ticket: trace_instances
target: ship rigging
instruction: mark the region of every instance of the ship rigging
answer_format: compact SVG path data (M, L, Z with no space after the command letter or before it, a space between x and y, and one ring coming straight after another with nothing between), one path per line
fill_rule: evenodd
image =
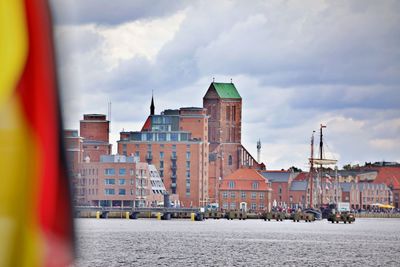
M315 158L314 155L314 137L315 131L313 131L311 138L311 154L309 160L310 165L310 169L308 179L307 204L308 208L319 208L322 204L323 201L322 196L322 191L321 187L322 181L322 174L325 166L336 165L337 160L333 159L329 159L324 157L323 148L323 128L326 128L326 125L320 124L320 134L319 153L319 157ZM318 168L317 170L316 165Z

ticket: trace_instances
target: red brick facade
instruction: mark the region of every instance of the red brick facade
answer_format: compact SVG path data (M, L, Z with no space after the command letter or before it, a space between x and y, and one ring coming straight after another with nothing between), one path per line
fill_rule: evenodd
M222 83L212 83L203 98L203 107L207 109L207 113L209 116L209 129L208 133L210 138L210 143L241 143L241 136L242 100L239 94L231 98L227 98L219 94L215 87ZM236 90L233 84L222 84L225 86L230 86L229 90Z
M244 209L257 212L271 209L271 189L267 180L254 169L246 169L242 168L235 171L223 179L219 187L219 201L223 210L235 210Z
M182 108L178 111L172 111L178 119L179 129L174 129L177 131L190 133L190 139L184 141L160 140L154 140L152 133L156 134L160 131L151 131L157 126L152 124L151 120L164 119L163 115L150 116L146 121L146 126L142 132L121 132L118 144L118 154L133 155L139 156L140 160L150 162L155 165L158 170L166 188L172 194L177 194L182 205L187 207L192 206L202 206L206 204L208 200L208 124L208 119L206 115L206 110L202 108ZM144 141L140 140L132 140L130 135L143 135L150 134L153 139ZM173 134L171 129L164 134Z
M109 142L109 122L104 114L84 114L84 119L80 121L80 134L83 138L83 142L82 146L83 150L83 160L89 158L91 162L96 162L100 161L100 155L107 155L111 154L112 150L112 146Z
M233 83L216 83L212 82L203 98L203 106L206 110L209 117L208 124L208 132L210 145L209 172L209 202L218 202L217 191L218 185L218 181L223 179L239 168L244 167L248 167L259 168L260 166L256 161L241 144L241 130L242 108L242 100Z
M80 135L86 140L91 140L102 141L108 143L109 143L109 122L110 121L106 120L106 115L100 114L85 114L84 119L80 121Z

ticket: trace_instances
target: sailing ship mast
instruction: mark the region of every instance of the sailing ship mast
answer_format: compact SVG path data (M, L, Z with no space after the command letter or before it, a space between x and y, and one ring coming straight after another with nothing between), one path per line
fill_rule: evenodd
M313 160L312 160L314 157L314 135L315 131L313 131L311 139L311 151L310 162L309 181L308 180L310 187L309 198L310 208L313 208L314 198L313 186L314 182L314 173L313 175L314 169Z
M324 158L323 153L323 133L322 129L327 127L321 124L320 127L320 133L319 154L319 158L314 158L314 135L315 131L313 131L311 142L311 150L310 167L309 180L310 190L309 194L310 202L310 208L314 208L314 206L320 206L322 203L322 198L321 179L324 165L331 165L336 164L337 160ZM314 175L315 171L314 168L314 164L319 165L319 169L317 177Z

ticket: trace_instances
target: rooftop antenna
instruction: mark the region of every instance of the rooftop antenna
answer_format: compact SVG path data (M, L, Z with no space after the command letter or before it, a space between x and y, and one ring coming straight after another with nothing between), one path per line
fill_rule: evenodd
M260 157L261 147L261 143L260 138L257 142L257 162L260 163Z
M110 123L109 130L109 134L111 131L111 101L109 101L108 104L108 119Z
M213 82L215 82L215 77L213 77Z
M232 82L232 77L230 80L231 84Z

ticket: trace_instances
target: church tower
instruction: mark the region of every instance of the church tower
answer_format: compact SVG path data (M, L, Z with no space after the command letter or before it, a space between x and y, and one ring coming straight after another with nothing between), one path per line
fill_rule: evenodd
M209 127L208 131L209 135L209 141L211 144L230 143L234 143L241 144L241 129L242 99L233 83L222 83L212 82L203 98L203 107L206 108L209 116Z

